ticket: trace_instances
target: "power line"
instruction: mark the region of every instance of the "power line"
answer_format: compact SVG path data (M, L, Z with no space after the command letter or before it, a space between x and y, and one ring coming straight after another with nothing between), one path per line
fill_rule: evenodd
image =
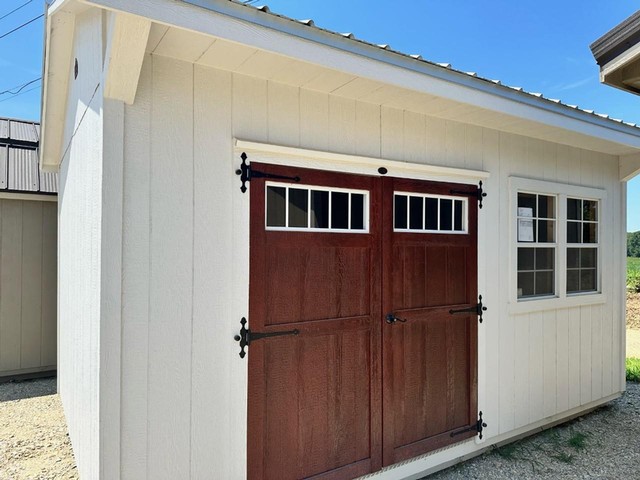
M33 2L33 0L28 0L28 1L11 11L1 16L0 15L0 20L2 20L7 17L21 9L27 5Z
M25 94L38 89L41 87L39 86L37 86L32 88L13 95L7 98L0 100L0 103L8 101L13 99L17 97Z
M4 91L0 91L0 95L10 94L15 95L19 94L24 88L42 79L42 77L38 77L38 78L23 84L16 86L10 88ZM19 90L15 91L13 91L17 89Z
M19 30L24 27L41 18L45 16L42 14L26 22L10 31L0 35L0 39L1 39Z

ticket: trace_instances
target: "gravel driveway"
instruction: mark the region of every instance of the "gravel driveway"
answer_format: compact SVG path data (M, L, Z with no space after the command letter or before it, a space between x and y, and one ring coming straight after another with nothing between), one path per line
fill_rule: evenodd
M0 384L0 480L12 480L79 479L77 473L60 401L56 391L56 378L50 378L21 382Z
M627 383L627 392L623 397L593 413L572 422L487 453L477 458L430 476L428 480L509 479L525 480L533 479L640 479L640 384ZM0 384L0 480L78 479L77 474L60 402L56 392L55 378L16 383Z
M628 382L626 395L594 412L571 422L520 441L489 452L481 456L428 477L429 480L508 479L526 480L531 479L640 479L640 384Z

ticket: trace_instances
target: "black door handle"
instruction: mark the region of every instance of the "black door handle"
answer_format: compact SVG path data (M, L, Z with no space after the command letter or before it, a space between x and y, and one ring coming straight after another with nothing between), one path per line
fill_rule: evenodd
M385 316L385 320L387 324L393 324L397 322L406 323L407 320L396 317L393 313L389 313Z

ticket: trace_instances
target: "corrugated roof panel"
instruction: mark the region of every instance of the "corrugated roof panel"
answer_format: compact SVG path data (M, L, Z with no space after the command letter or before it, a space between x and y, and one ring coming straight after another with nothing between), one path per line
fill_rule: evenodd
M6 139L9 138L9 121L4 119L0 119L0 138Z
M34 142L38 142L38 136L35 128L33 124L34 123L11 120L10 123L10 131L11 139L22 141Z
M7 153L8 147L3 145L0 148L0 189L7 189Z
M35 123L34 126L36 132L36 136L38 143L40 139L40 130L41 128L39 123Z
M57 173L51 172L40 171L40 191L48 193L58 193L58 177Z
M9 148L9 169L8 190L31 191L38 191L39 185L39 174L37 150L33 149L17 148Z

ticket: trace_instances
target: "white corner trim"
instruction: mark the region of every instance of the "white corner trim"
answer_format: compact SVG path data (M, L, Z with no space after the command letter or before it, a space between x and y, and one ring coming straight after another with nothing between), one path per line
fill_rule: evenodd
M412 163L362 156L314 150L248 141L235 139L235 148L237 152L247 152L249 160L282 165L367 175L380 176L378 169L384 166L388 171L387 176L394 177L409 177L415 179L447 182L470 183L476 183L489 177L490 173L485 171Z

